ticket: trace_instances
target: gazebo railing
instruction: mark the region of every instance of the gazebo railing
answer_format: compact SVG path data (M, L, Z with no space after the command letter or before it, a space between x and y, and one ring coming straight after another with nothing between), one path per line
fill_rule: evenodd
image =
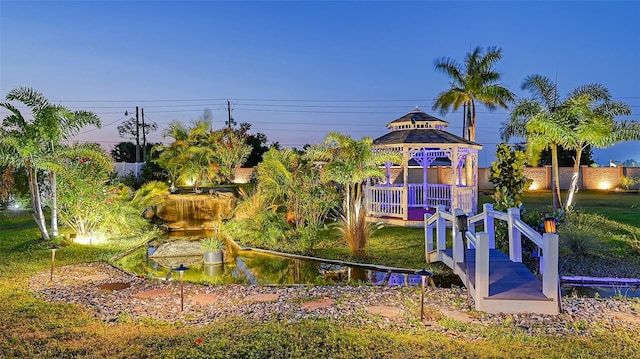
M457 189L458 203L458 207L462 209L467 213L477 213L476 195L476 191L475 187L458 187Z
M379 216L402 217L404 213L404 210L402 204L402 194L404 190L403 187L376 185L378 186L370 186L366 188L367 208L368 214L374 216Z
M367 208L369 215L376 216L402 217L404 213L402 202L404 187L400 184L371 185L366 188L367 204ZM424 188L423 184L408 184L407 188L408 190L408 208L422 207L423 208L434 208L439 205L444 205L447 209L451 209L451 185L445 184L427 184L427 198L424 197Z

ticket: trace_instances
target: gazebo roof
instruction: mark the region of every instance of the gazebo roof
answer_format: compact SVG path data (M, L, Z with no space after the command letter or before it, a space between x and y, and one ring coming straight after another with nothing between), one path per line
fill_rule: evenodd
M475 142L467 140L445 131L436 129L407 129L392 131L374 140L374 145L388 145L411 144L423 144L435 147L450 147L450 145L462 145L466 147L470 147L481 148L482 146Z

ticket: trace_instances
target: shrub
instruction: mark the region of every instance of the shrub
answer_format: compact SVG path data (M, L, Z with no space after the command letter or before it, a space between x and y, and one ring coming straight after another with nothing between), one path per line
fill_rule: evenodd
M563 225L559 227L559 245L564 254L578 256L584 256L595 255L598 250L602 248L599 238L602 233L598 227L599 220L596 219L601 216L587 215L573 211L566 214Z
M631 177L627 176L622 176L620 179L620 184L625 190L629 190L634 188L636 184L640 184L640 178Z
M497 146L496 154L497 160L492 162L489 177L489 181L495 185L495 191L494 197L496 209L500 210L504 210L511 207L518 207L522 204L521 197L522 194L532 181L524 176L524 170L526 163L526 156L524 152L514 149L509 145L502 143Z

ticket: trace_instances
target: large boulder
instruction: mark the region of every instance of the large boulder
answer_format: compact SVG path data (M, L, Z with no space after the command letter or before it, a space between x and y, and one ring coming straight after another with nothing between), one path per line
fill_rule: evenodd
M195 256L202 256L204 252L199 241L176 241L174 242L169 242L161 244L152 255L149 256L152 258L176 257Z

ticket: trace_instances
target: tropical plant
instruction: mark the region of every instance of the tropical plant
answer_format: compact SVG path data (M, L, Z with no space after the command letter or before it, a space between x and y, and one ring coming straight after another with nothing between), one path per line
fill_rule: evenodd
M449 76L451 83L451 87L437 96L433 109L438 110L443 114L452 109L456 111L463 105L463 138L474 141L476 137L476 102L483 103L490 111L499 107L508 108L508 104L514 100L513 93L498 83L501 75L495 71L494 66L502 57L502 49L490 46L484 54L481 47L477 47L471 52L466 54L463 65L450 58L440 58L435 61L435 68Z
M60 220L68 226L80 237L88 237L97 233L97 229L105 219L104 215L108 212L108 208L111 201L108 184L114 166L105 152L102 159L96 156L91 158L78 155L70 155L60 161L66 169L60 176L59 186L60 206Z
M622 121L616 121L615 117L619 115L631 115L631 108L625 103L612 100L607 88L598 84L593 84L577 88L569 97L565 109L571 136L566 138L563 147L575 150L576 154L574 161L573 171L565 209L570 209L573 205L573 200L578 188L581 156L586 147L605 148L620 142L640 139L640 123L634 120Z
M311 161L303 157L296 151L289 149L279 150L272 148L264 154L263 159L256 171L258 191L266 196L274 203L280 205L286 209L288 220L294 224L297 236L304 248L305 252L312 252L317 236L317 232L324 224L329 213L338 203L338 195L333 185L322 181L319 168Z
M506 142L513 136L525 137L527 141L527 153L531 164L536 164L542 150L550 148L552 153L553 193L553 208L555 212L562 207L559 182L558 148L562 147L575 150L574 168L568 202L563 206L567 209L572 206L574 194L577 190L578 177L582 151L589 146L594 147L605 147L621 141L640 138L640 125L635 121L614 121L616 115L629 113L629 107L621 102L612 101L607 89L600 84L592 84L576 88L564 99L560 99L556 84L548 78L538 75L530 75L524 81L521 88L529 91L533 97L529 99L519 99L508 122L502 124L501 137Z
M201 240L201 245L202 249L206 252L216 252L222 250L224 247L224 243L219 239L217 235L212 235Z
M152 155L159 154L155 162L168 172L171 182L192 183L196 189L204 182L215 184L222 182L232 182L236 168L240 166L251 152L251 146L246 143L246 134L240 130L226 129L215 131L211 130L209 122L199 120L194 122L190 128L178 122L172 122L165 133L165 137L171 137L175 140L168 146L156 146Z
M492 162L489 173L489 181L494 184L496 192L493 196L497 210L505 210L509 208L516 208L522 205L521 197L525 190L528 188L532 181L525 176L524 171L526 164L526 156L524 152L515 150L509 145L502 143L497 146L496 155L497 160Z
M244 131L235 130L227 128L222 130L212 132L209 139L209 143L218 160L219 171L223 181L229 183L233 182L236 168L240 167L252 152L252 146L247 143L247 135Z
M52 104L39 92L29 87L20 87L10 91L6 96L6 100L20 102L28 108L32 115L32 119L26 119L16 106L8 102L0 104L11 113L3 119L0 131L0 164L11 165L17 168L23 168L27 170L33 216L44 240L49 239L49 234L46 227L38 177L38 169L47 170L49 174L49 187L51 194L51 234L56 237L58 233L57 202L57 171L60 167L57 162L65 148L64 142L76 134L82 128L87 125L100 126L100 120L95 114L87 111L72 111L62 106Z
M369 178L384 178L384 171L380 166L387 162L400 163L402 159L399 153L384 151L374 151L372 138L364 138L357 141L348 136L333 131L326 138L324 144L310 147L306 154L307 158L326 162L323 169L322 176L325 181L338 183L341 187L343 202L340 218L340 227L344 234L346 240L354 255L359 256L364 254L365 247L371 233L371 229L367 227L362 183Z

